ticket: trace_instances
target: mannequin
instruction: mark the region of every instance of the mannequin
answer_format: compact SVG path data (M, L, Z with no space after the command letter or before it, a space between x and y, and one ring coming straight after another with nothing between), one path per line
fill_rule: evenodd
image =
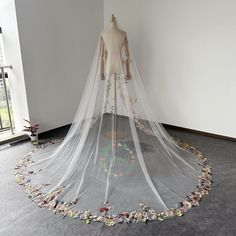
M116 121L117 113L117 94L116 96L117 90L117 84L116 80L119 79L119 75L121 74L122 68L121 62L125 63L126 75L126 79L129 80L131 79L130 69L129 65L130 61L129 54L129 50L127 36L126 32L121 30L118 26L116 17L112 13L112 18L107 28L101 33L100 48L100 63L101 61L100 67L101 79L104 80L105 78L105 73L109 77L110 75L114 75L113 85L114 95L114 99L113 128L114 132L109 132L106 134L108 138L112 138L112 135L114 140L121 139L125 138L127 136L125 132L117 129ZM122 61L122 49L124 49L125 55L125 62Z
M126 78L127 80L131 79L131 76L129 66L129 52L127 36L126 32L119 29L116 17L113 15L110 23L107 28L101 34L100 48L101 66L101 79L104 80L105 78L104 73L110 75L112 74L119 75L121 71L121 67L122 65L120 64L121 52L124 46L124 48L126 57L125 61L126 67Z

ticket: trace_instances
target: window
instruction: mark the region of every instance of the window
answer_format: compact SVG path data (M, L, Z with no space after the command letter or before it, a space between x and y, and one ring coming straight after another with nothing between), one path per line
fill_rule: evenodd
M9 85L8 76L7 72L5 70L6 63L5 56L2 31L1 26L0 29L0 77L0 132L6 130L11 129L13 133L13 131L14 123L12 118L13 116L11 100Z

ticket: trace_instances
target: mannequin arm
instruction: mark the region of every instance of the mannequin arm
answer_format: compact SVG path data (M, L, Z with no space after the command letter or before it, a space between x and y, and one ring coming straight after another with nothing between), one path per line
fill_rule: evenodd
M130 65L129 62L130 64L129 50L128 41L127 36L126 36L124 44L125 48L126 59L125 64L126 62L126 69L127 75L126 79L129 80L131 79L130 69Z
M101 80L104 80L105 79L104 72L105 56L104 40L103 39L101 35L100 44L100 72Z

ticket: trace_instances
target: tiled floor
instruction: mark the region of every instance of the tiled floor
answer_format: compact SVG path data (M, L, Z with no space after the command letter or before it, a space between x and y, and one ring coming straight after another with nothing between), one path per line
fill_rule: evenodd
M95 222L88 225L85 222L61 217L38 207L27 198L25 194L15 182L14 175L14 167L18 160L26 153L32 149L32 145L27 142L11 147L7 145L0 147L0 217L0 236L57 236L70 236L74 235L78 236L107 235L145 235L149 236L154 235L182 235L193 236L197 235L216 236L232 236L236 235L236 143L172 130L167 131L175 137L179 137L200 149L204 154L213 168L213 176L214 184L209 196L203 199L200 206L189 211L185 216L176 218L159 223L155 222L146 224L140 223L127 224L110 227ZM55 138L64 134L62 133L56 133Z

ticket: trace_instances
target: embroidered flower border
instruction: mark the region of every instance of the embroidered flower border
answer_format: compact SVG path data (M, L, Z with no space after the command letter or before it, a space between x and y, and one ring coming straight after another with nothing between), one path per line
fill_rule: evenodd
M117 224L137 222L142 222L146 223L150 221L162 221L177 216L181 216L191 208L199 205L200 200L203 196L208 194L211 189L212 179L212 174L211 167L207 164L207 160L199 150L179 139L174 139L177 144L184 149L190 151L195 155L199 162L199 164L202 168L201 174L199 177L199 182L194 193L193 191L189 197L188 195L183 202L179 203L177 208L172 208L165 211L158 211L140 202L140 210L135 210L131 212L122 212L113 216L109 212L111 206L109 202L105 203L104 206L99 209L100 214L96 214L90 211L83 211L83 212L73 209L73 205L77 203L78 199L68 202L62 202L57 200L57 196L65 189L61 187L49 194L44 192L44 188L49 184L33 185L32 186L30 176L38 173L31 171L26 172L26 167L33 162L31 159L33 153L40 149L44 149L46 146L60 142L64 139L62 138L53 140L38 146L29 153L25 155L23 159L16 165L15 170L16 181L27 194L28 198L35 202L40 207L45 207L52 211L54 214L59 213L65 217L67 216L76 219L84 220L88 224L93 221L105 223L108 227Z

